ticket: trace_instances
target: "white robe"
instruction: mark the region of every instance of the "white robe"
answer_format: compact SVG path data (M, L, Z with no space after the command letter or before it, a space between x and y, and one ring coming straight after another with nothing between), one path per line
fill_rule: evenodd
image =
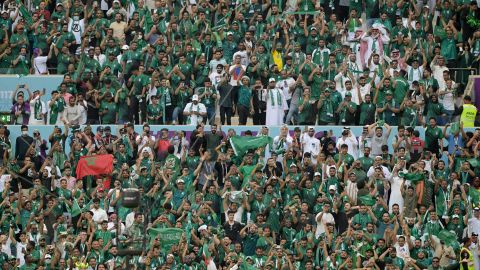
M30 101L30 105L31 113L29 119L29 125L45 125L45 120L44 118L47 113L47 106L44 102L40 100L42 106L41 110L42 118L40 119L35 119L35 105L36 101L41 97L36 96L38 97L36 97Z
M275 88L273 89L269 89L267 93L266 100L267 105L266 116L266 126L274 126L283 125L284 111L288 110L288 105L284 95L281 89ZM280 95L282 101L280 105L278 102L278 95ZM273 100L270 98L273 97Z

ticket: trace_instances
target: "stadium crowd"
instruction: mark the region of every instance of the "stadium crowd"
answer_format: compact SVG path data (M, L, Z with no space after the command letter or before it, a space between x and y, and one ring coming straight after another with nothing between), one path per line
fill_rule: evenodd
M213 0L83 1L3 0L0 21L0 74L64 75L56 90L37 85L18 84L12 95L11 122L0 125L0 268L29 270L98 269L228 269L401 269L480 269L479 245L480 221L480 129L474 129L477 110L467 89L468 75L478 72L480 60L480 13L477 2L441 0L437 1L394 0L255 0L243 1ZM113 154L111 172L79 176L82 158ZM124 197L128 188L140 189L140 206L128 209ZM231 125L233 116L238 116L238 125L259 125L242 134ZM51 125L51 134L44 134L31 126ZM184 131L172 131L168 125L189 125ZM324 126L345 126L338 135ZM125 255L125 249L142 250L140 255ZM361 134L355 134L348 126L363 126ZM281 126L279 134L271 134L269 127ZM21 135L15 137L9 128L21 128ZM156 125L167 125L155 136ZM229 125L230 129L222 132L221 125Z

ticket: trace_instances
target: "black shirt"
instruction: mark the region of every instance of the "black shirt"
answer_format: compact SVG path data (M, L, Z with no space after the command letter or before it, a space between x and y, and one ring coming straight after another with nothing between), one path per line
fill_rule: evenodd
M229 237L232 242L235 243L240 242L241 238L240 236L240 232L242 228L242 225L238 222L234 221L234 222L231 226L227 220L223 226L225 232L225 236Z

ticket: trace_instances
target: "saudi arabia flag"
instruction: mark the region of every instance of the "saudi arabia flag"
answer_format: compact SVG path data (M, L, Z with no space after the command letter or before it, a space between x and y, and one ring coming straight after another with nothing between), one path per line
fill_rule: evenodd
M252 149L256 150L260 147L264 147L268 144L272 144L273 140L271 137L267 136L260 136L256 137L250 136L234 136L230 138L230 143L236 155L241 156L243 156L247 151Z

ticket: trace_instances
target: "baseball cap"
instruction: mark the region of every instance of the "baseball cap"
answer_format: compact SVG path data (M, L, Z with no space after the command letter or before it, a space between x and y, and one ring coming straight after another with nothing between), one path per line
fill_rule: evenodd
M349 96L350 98L352 95L352 93L348 91L345 93L345 97Z
M335 190L336 192L336 186L334 185L330 185L329 188L329 190Z
M184 183L186 182L182 179L178 179L176 182L177 184L180 183Z
M321 173L320 172L316 172L315 171L314 176L321 176Z
M198 94L197 96L196 94L192 96L192 101L198 101L199 99Z
M269 80L269 82L276 82L275 78L271 77Z
M122 50L128 50L129 48L129 46L127 45L123 45L122 48Z

